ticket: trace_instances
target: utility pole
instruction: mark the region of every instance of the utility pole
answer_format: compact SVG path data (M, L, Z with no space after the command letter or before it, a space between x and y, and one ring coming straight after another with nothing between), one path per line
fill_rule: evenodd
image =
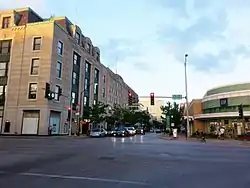
M185 77L185 88L186 98L185 96L186 102L186 118L187 116L186 121L186 127L187 125L186 130L186 138L190 136L190 130L189 121L189 117L188 106L189 108L188 99L188 90L187 75L187 60L188 54L185 54L184 61Z

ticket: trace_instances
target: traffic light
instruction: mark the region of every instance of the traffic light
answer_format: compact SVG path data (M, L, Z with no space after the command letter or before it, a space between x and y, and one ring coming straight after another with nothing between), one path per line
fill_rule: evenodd
M243 119L244 115L243 114L243 105L242 104L238 106L239 118L242 119Z
M62 96L62 88L60 87L59 86L58 97Z
M150 104L153 105L154 105L154 101L155 103L154 98L154 93L150 93Z
M132 93L129 92L128 95L128 104L130 107L133 103L132 97Z
M46 83L45 92L45 98L49 99L50 97L50 84L48 83Z

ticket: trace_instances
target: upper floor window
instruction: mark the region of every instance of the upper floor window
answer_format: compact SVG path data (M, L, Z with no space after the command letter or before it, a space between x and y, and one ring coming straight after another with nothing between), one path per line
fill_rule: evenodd
M57 45L57 51L59 55L63 55L63 44L60 40Z
M80 44L80 35L77 31L76 33L76 39L78 44Z
M37 97L37 83L30 83L29 86L28 99L36 99Z
M103 83L107 82L106 81L106 78L104 74L103 79Z
M73 72L72 78L73 76L72 81L73 82L71 83L76 84L77 80L77 73Z
M96 83L100 82L99 81L99 70L95 68L94 73L94 78Z
M86 45L86 49L88 53L89 51L89 54L91 50L91 46L88 42Z
M85 78L84 87L85 90L89 89L88 88L88 80L89 79Z
M85 72L87 73L89 69L89 64L86 60L85 65Z
M7 62L0 62L0 76L6 76L7 72Z
M33 40L33 50L40 50L41 49L41 45L42 39L41 37L35 37Z
M57 78L61 78L62 76L62 63L59 61L57 61L56 72L56 76Z
M39 67L39 58L34 58L33 60L32 58L31 67L30 74L33 75L38 75Z
M71 95L72 99L72 104L75 104L76 100L75 102L76 98L76 93L74 92L73 91Z
M0 44L0 53L5 54L10 53L11 43L11 41L7 40L3 41L1 41Z
M81 55L80 57L76 52L74 52L73 57L73 63L74 65L78 65L79 67L80 63L80 59Z
M60 88L60 86L56 85L55 88L55 92L54 90L55 94L55 100L58 101L59 101L59 95L58 95Z
M100 61L100 55L98 51L96 54L96 60L99 61Z
M10 27L11 17L4 17L2 21L2 27L3 29L8 28Z

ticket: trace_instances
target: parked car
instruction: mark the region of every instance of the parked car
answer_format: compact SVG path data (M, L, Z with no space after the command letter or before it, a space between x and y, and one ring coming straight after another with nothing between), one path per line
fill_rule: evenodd
M93 137L101 137L105 136L105 133L103 129L95 128L97 129L92 129L90 132L90 136Z
M116 136L117 134L118 128L112 128L112 129L108 131L108 136Z
M134 136L136 133L136 131L134 127L125 127L125 128L130 136Z
M130 135L129 134L129 133L127 129L123 127L122 128L118 128L117 132L117 136L125 137Z
M142 127L138 127L136 130L136 134L140 134L145 135L145 132L143 128Z
M155 133L161 133L162 132L161 129L155 129Z

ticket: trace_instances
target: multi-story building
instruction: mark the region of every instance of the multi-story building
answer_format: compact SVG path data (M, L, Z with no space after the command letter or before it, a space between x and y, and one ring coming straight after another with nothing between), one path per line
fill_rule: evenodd
M201 130L205 132L211 132L211 130L217 129L222 126L228 130L232 131L232 134L241 134L246 131L250 133L250 125L249 121L250 115L250 83L244 83L240 84L236 84L223 86L215 88L208 90L204 96L201 100L194 100L190 103L189 108L189 115L192 116L191 124L193 132L197 130L197 129ZM239 108L242 104L244 118L239 117Z
M0 11L0 99L0 121L1 133L10 134L48 134L48 127L52 126L52 134L60 134L68 132L68 124L67 120L69 107L73 113L81 109L82 114L87 114L88 107L100 101L111 105L116 104L124 105L128 103L128 92L132 92L135 98L138 98L137 94L124 82L122 78L103 65L100 60L100 51L98 47L93 46L92 42L89 37L84 36L80 28L74 24L66 17L44 19L37 14L30 8L25 8L6 11ZM50 89L55 93L54 100L48 100L44 97L46 83L50 83ZM57 95L62 89L62 96Z

